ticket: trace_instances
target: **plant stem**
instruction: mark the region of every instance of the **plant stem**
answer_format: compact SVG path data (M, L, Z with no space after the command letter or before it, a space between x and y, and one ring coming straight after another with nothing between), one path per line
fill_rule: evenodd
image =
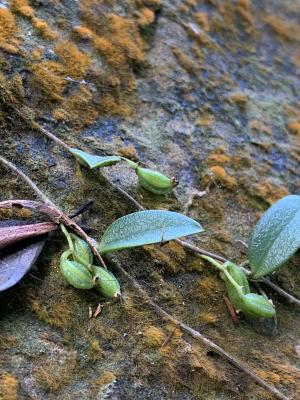
M75 256L75 250L74 245L69 233L63 224L60 224L61 229L67 239L69 247L69 249L74 258L81 264L88 269L89 272L93 273L93 271L91 267L91 264L88 263L84 260L77 254Z
M137 291L148 305L152 307L161 317L172 322L180 328L184 332L190 335L195 339L200 341L215 351L245 374L252 378L255 382L281 400L289 400L286 396L277 389L266 382L254 373L254 371L249 368L233 356L228 353L222 348L200 333L189 326L178 320L168 313L152 300L147 293L132 276L125 271L118 262L114 262L115 267ZM30 178L20 171L17 167L10 163L2 157L0 157L0 161L6 166L19 175L35 192L43 201L47 198L47 204L41 205L40 204L41 209L47 209L48 213L52 213L52 217L56 223L62 223L74 231L90 245L94 253L95 249L95 241L83 232L81 228L66 215L59 210L37 187L31 180ZM11 200L3 203L6 203L7 207L22 203L22 200L18 201ZM102 265L107 268L96 247L96 254ZM27 202L28 205L40 205L37 202ZM24 200L22 204L27 204Z
M66 237L68 242L69 248L72 254L74 253L74 246L71 238L68 232L63 224L60 224L60 227L62 231Z
M219 263L214 259L205 255L202 255L201 257L209 262L225 274L227 278L232 284L236 289L240 297L244 296L243 295L243 287L239 285L238 284L232 277L229 273L226 267L227 266L222 265Z

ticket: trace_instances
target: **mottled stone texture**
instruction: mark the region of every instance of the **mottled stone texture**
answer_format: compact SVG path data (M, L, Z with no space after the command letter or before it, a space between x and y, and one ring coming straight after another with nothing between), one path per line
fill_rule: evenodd
M94 200L94 208L80 220L92 228L91 234L97 239L108 224L121 215L134 211L133 207L104 181L99 172L86 172L65 151L44 137L18 116L16 109L22 110L25 119L34 118L69 144L96 153L120 154L142 162L180 180L175 193L166 197L154 196L137 187L135 174L122 163L104 172L147 207L181 211L201 222L207 231L189 240L238 262L246 260L245 249L239 241L247 241L252 228L263 211L283 195L299 192L300 128L300 0L164 0L63 0L13 0L9 2L0 0L0 151L30 176L48 196L68 213L88 200ZM75 290L66 284L59 272L59 257L66 244L61 234L55 233L51 237L34 270L20 284L1 295L0 349L0 398L5 400L24 399L113 399L170 400L211 399L272 399L268 394L219 357L177 330L166 345L161 346L174 328L156 316L122 279L123 303L106 306L96 319L89 319L89 307L95 308L101 299L96 292ZM299 351L300 339L299 310L263 287L278 309L278 322L252 320L241 316L239 325L234 325L224 304L225 286L216 271L171 242L163 247L155 246L119 252L117 256L122 264L163 308L202 332L253 368L257 374L297 400L300 396ZM297 255L271 278L288 291L300 296L299 256ZM34 198L34 194L11 173L1 168L0 198ZM31 218L23 213L12 217ZM203 197L196 194L205 190Z

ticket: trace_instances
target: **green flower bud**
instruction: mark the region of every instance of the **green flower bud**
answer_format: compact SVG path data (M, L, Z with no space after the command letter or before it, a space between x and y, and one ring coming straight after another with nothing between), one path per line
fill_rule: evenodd
M119 283L115 276L109 271L107 269L97 266L92 265L92 269L94 274L94 280L96 283L96 287L104 297L115 298L122 294L121 293L121 292Z
M83 240L74 234L70 233L69 235L71 238L73 243L74 249L73 256L75 261L79 262L83 262L83 261L88 265L92 264L93 260L93 255L91 250L88 244Z
M138 174L139 183L143 188L155 194L166 194L172 192L173 188L177 183L174 178L170 178L158 172L145 168L137 167L136 170L137 176Z
M250 293L250 289L248 281L246 276L244 272L235 264L231 262L226 262L224 265L231 276L238 285L242 287L242 293L245 295L249 293ZM237 310L241 309L241 297L232 283L231 283L225 275L225 281L229 298L235 309Z
M253 293L249 293L249 294L244 295L242 301L242 307L240 307L241 311L245 314L254 317L258 317L271 318L271 317L275 316L276 311L272 303L266 298L264 296Z
M60 269L62 274L67 281L74 287L80 289L90 289L94 287L94 283L93 278L90 272L81 264L75 261L69 260L69 257L72 253L68 250L63 253L60 259Z

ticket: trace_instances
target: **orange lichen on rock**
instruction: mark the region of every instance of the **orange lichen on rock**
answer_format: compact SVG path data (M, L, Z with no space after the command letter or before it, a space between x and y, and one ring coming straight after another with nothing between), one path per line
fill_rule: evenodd
M35 49L34 49L31 54L31 58L35 61L37 61L41 59L42 52L41 49L37 49L39 48Z
M155 18L155 14L150 8L144 7L139 11L139 15L138 22L139 26L144 27L154 22Z
M245 23L251 26L254 24L253 11L252 13L251 6L251 0L238 0L235 7L237 13L242 19Z
M300 39L300 26L296 23L282 20L282 19L275 15L269 15L264 18L264 20L267 24L277 35L286 40L293 41L299 41Z
M9 10L4 8L0 8L0 40L7 39L15 32L16 28L14 15Z
M131 19L127 19L123 17L113 14L109 14L107 17L107 21L111 34L111 38L114 44L121 49L122 49L128 59L132 59L140 62L144 60L143 45L142 40L139 34L138 29L135 23Z
M144 333L145 340L147 345L148 345L151 347L158 347L162 345L165 338L165 336L164 332L160 329L154 326L149 326Z
M215 180L224 186L230 189L232 189L236 187L237 186L237 182L235 177L228 174L227 173L221 166L215 165L210 168L211 173L212 173Z
M35 18L32 18L32 23L34 27L37 31L44 39L51 40L51 41L57 39L59 36L58 32L55 31L51 29L47 22L41 19L37 18L33 17Z
M270 205L274 203L283 197L289 194L289 192L285 186L278 186L272 183L264 181L260 183L255 186L255 192L256 196L260 197L264 200Z
M79 79L83 78L90 64L90 57L86 54L80 51L75 44L68 42L63 42L55 47L55 51L60 58L59 62L57 61L44 61L34 64L32 68L34 78L34 82L36 82L41 90L45 92L50 99L56 100L62 102L63 98L62 92L67 84L66 78ZM68 99L69 104L66 104L66 109L76 108L75 102L80 106L75 113L77 116L79 109L83 111L83 115L88 115L84 109L87 105L87 100L92 98L91 93L87 97L87 92L85 92L80 89L80 93L82 94L82 99L78 99L78 94L71 95ZM94 112L92 119L89 120L89 124L96 115Z
M230 100L238 105L245 105L247 103L248 99L248 95L242 92L235 92L237 93L232 93L229 98L230 98Z
M1 400L18 400L19 398L18 392L19 386L19 384L16 378L11 373L5 372L1 375L0 380L0 396Z
M251 122L250 120L249 126L250 128L259 132L265 133L269 135L273 134L272 133L272 129L264 124L262 121L258 120L252 120Z
M208 14L204 12L198 12L194 14L194 16L197 22L202 28L205 32L209 32L210 28L208 16Z
M172 50L181 67L189 73L193 75L195 75L199 74L200 68L198 64L192 59L182 50L179 48L175 48L175 46Z
M218 316L215 314L207 312L201 312L199 315L199 317L200 321L206 324L211 324L211 325L215 324L218 320Z
M118 150L118 154L124 157L130 158L131 159L136 160L138 159L136 150L134 146L133 145L129 145L127 146L122 148Z
M289 122L287 126L288 130L291 134L298 135L300 135L300 121L298 120L293 120Z
M84 76L89 66L91 61L89 56L85 53L80 51L74 43L70 42L64 42L55 47L54 51L60 56L61 60L66 72L71 78L76 79L82 79Z
M106 371L102 373L100 378L98 380L97 378L96 384L102 386L107 385L115 381L116 379L116 375L111 371Z
M215 118L213 114L209 113L204 113L203 115L196 120L195 124L198 126L211 127L215 121Z
M136 6L140 6L142 5L147 7L151 7L155 9L156 9L160 8L161 4L161 0L137 0L134 2L138 5Z
M85 27L80 25L73 28L73 31L75 35L82 39L89 40L93 38L94 34L89 28Z
M231 158L226 154L225 153L223 148L219 148L214 150L208 155L207 160L208 165L224 164L228 164L231 160Z
M98 50L105 58L108 63L109 64L114 67L122 67L126 62L126 58L122 51L121 53L117 47L108 39L104 37L97 36L93 38L93 44L96 50Z
M16 25L14 16L11 12L10 10L4 8L0 8L0 49L9 53L13 54L17 54L19 50L17 46L17 42L14 41L14 36L13 36L16 30Z
M11 0L10 3L10 4L12 11L14 11L24 16L24 17L31 18L34 16L34 12L33 8L29 5L28 0Z
M300 390L299 385L300 373L298 368L286 362L285 358L281 359L267 353L263 353L257 350L253 350L252 355L259 361L260 367L255 369L257 373L261 378L265 379L270 382L275 384L277 383L289 385L294 387L299 395Z
M30 298L30 307L36 314L39 319L44 322L56 327L61 328L65 327L69 325L72 319L72 312L70 308L66 304L56 303L52 304L51 308L47 308L42 304L40 304L35 298Z
M102 35L95 35L92 40L94 46L105 58L108 64L118 69L128 69L130 60L133 60L137 62L141 62L144 60L143 43L139 32L137 23L130 19L113 14L108 14L106 17L106 25Z
M196 283L196 289L198 292L198 296L202 298L204 294L211 297L216 295L216 294L220 288L220 285L218 279L210 275L199 279Z
M67 83L65 79L65 69L62 64L55 61L43 61L32 66L32 71L34 75L34 80L38 85L39 89L45 92L46 95L51 99L63 101L62 92Z
M112 115L118 115L127 116L131 115L132 111L130 107L124 102L123 102L121 98L120 100L111 95L107 94L101 98L99 106L99 111L102 113L108 113Z
M92 104L92 94L84 85L80 85L78 89L67 98L64 102L63 106L55 109L53 112L53 117L59 121L64 121L72 123L72 126L79 129L85 126L89 125L96 119L99 114L95 109Z

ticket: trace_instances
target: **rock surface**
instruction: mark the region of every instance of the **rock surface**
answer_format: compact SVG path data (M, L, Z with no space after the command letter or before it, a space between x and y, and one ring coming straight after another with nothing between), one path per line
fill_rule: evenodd
M188 240L237 262L246 260L245 250L239 241L247 241L255 222L266 208L285 194L299 192L300 128L300 1L288 0L205 0L124 0L65 0L60 2L53 0L0 0L0 153L12 160L33 179L61 209L70 213L88 200L94 200L94 208L81 218L82 223L92 228L92 236L99 238L107 225L117 218L134 210L133 206L112 189L98 172L89 172L75 163L65 150L32 128L32 118L72 146L98 154L119 154L144 163L181 181L172 196L162 197L149 194L137 187L135 173L121 163L106 170L105 174L139 200L145 207L167 209L186 213L206 227L204 233ZM268 399L272 397L222 359L176 329L168 343L163 345L174 329L143 304L135 291L121 279L124 302L105 306L98 318L89 319L89 307L95 308L102 299L94 291L79 291L67 286L59 272L59 257L66 245L60 233L54 233L37 263L36 269L19 284L1 295L0 364L0 397L4 399L142 399L179 400L202 399ZM153 246L116 253L118 259L163 308L200 331L253 368L258 375L297 400L300 394L299 348L300 340L299 310L265 288L278 309L278 321L259 321L241 317L238 325L234 325L224 304L225 285L213 269L172 242L163 247ZM272 278L285 289L300 298L299 256L296 256ZM1 167L0 198L34 198L34 194L17 178ZM21 211L18 215L1 214L2 219L16 217L28 220L35 217Z

